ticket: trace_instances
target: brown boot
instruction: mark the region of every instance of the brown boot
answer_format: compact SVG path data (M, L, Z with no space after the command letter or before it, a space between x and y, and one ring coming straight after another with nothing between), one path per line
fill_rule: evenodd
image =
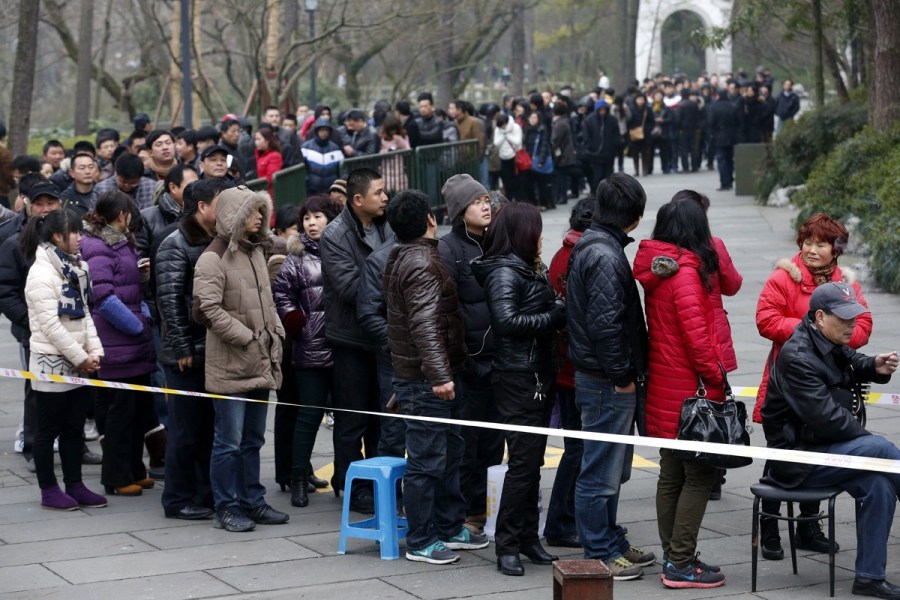
M155 429L145 435L145 445L149 458L149 464L150 468L162 468L165 464L165 459L167 440L167 431L161 426Z

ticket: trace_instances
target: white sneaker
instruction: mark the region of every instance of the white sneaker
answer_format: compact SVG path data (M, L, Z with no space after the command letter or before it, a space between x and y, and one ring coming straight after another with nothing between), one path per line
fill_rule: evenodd
M334 425L334 420L333 413L329 412L327 412L325 416L325 422L326 428L331 429L333 429Z
M58 453L59 449L59 439L57 438L55 438L53 444L53 451L57 453Z
M86 441L96 441L99 437L99 433L96 427L95 419L86 419L84 427L84 435Z
M17 437L14 442L14 453L24 453L24 439L20 437Z

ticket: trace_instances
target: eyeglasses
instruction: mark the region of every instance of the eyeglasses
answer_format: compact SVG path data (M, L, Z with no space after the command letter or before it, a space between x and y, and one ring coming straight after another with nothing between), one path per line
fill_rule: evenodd
M484 196L472 201L471 205L481 208L485 206L490 206L490 200L489 196Z

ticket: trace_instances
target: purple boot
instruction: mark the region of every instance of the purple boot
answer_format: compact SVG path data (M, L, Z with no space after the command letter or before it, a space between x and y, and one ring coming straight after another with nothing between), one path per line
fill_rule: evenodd
M76 501L80 507L97 508L107 506L107 498L91 491L81 482L77 482L67 486L66 491L67 495Z
M78 509L78 502L73 498L62 491L57 484L51 487L40 491L42 497L41 504L42 508L51 510L70 511Z

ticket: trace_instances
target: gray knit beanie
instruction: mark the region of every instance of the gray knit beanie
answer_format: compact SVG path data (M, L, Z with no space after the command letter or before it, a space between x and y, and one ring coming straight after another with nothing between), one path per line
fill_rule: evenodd
M482 184L474 179L468 174L456 174L449 178L445 183L442 189L442 194L447 206L448 216L451 223L457 219L476 198L489 194Z

